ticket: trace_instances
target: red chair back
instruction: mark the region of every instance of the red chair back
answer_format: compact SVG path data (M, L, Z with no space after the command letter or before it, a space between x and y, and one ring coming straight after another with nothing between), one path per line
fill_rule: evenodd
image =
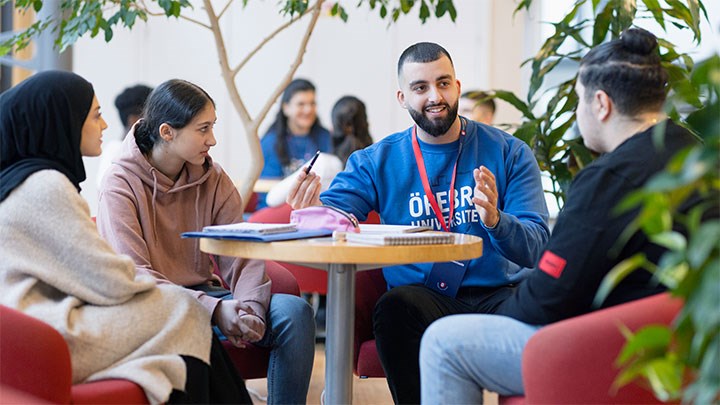
M28 392L41 399L49 402L66 404L71 402L71 363L69 351L65 341L59 332L43 322L11 308L4 306L0 306L0 379L0 383L23 392ZM39 360L43 363L42 368L53 372L40 374L40 370L33 366Z
M0 403L30 403L91 404L147 404L147 399L143 390L136 384L128 380L110 379L88 383L72 385L72 370L69 350L63 337L50 325L14 309L0 305ZM24 393L32 396L32 401L19 400Z
M564 320L543 328L529 340L523 354L523 382L525 389L525 401L529 404L569 404L586 403L643 404L660 403L649 390L634 383L625 386L613 393L613 383L619 372L614 362L626 340L619 330L621 324L634 331L651 324L670 325L682 307L682 302L665 293Z

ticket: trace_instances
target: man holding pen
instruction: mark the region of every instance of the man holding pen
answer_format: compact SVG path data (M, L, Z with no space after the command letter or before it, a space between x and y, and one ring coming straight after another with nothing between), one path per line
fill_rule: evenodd
M435 320L451 314L492 312L496 305L511 293L513 285L525 277L527 269L533 266L548 239L547 213L537 164L529 147L519 140L495 128L483 126L458 115L458 102L461 92L450 55L443 47L433 43L418 43L405 50L398 61L398 103L411 114L414 125L350 156L345 170L336 177L329 189L320 196L320 179L312 172L299 174L287 201L295 208L325 204L346 210L363 221L371 210L377 211L385 224L430 226L437 230L477 235L484 239L484 256L467 262L429 263L388 267L383 270L389 289L379 300L374 313L374 330L378 351L394 401L398 403L420 403L419 345L423 332Z

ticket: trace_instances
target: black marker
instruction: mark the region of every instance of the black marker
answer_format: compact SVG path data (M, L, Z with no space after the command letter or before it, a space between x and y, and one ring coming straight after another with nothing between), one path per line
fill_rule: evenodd
M309 174L313 166L320 154L320 150L319 149L311 160L308 166L305 170L306 175Z

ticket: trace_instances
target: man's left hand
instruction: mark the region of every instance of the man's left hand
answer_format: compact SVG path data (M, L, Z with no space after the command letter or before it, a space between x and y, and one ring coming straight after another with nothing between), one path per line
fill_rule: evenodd
M483 165L478 168L473 170L473 174L475 181L475 186L472 200L478 213L484 225L489 228L494 228L499 221L500 215L497 206L498 195L495 178L492 172Z

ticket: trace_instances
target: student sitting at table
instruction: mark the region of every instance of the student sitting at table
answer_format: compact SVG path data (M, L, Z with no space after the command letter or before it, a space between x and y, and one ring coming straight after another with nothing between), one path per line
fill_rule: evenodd
M355 96L343 96L336 102L331 111L333 127L331 133L333 149L331 153L321 153L311 169L321 178L322 189L326 190L334 178L344 167L349 157L354 151L365 148L374 142L370 134L365 104ZM295 183L296 178L300 170L305 170L307 165L299 168L276 185L269 191L266 198L267 206L273 207L285 204L288 195Z
M279 107L274 121L260 141L265 164L259 178L280 180L294 172L313 157L318 150L324 153L330 153L332 149L330 133L321 124L317 116L316 93L315 87L309 80L297 78L291 81L282 94ZM259 194L257 209L266 207L266 194Z
M295 208L317 205L333 206L354 214L362 222L371 211L376 211L385 224L431 226L436 230L475 235L483 238L483 256L466 262L424 263L383 268L389 289L378 301L373 314L373 324L378 352L394 401L398 403L418 403L420 399L419 348L423 332L435 320L451 314L492 312L497 303L512 292L512 285L523 279L537 259L549 236L546 207L537 163L530 148L520 140L498 129L472 121L458 115L458 102L462 91L450 54L438 44L423 42L408 47L400 56L397 67L399 89L395 92L398 104L409 112L413 125L351 155L344 171L338 174L328 190L320 194L320 183L315 173L300 173L287 201Z
M123 153L110 169L101 186L97 221L100 232L116 250L133 258L139 273L154 275L159 283L172 283L186 287L205 307L221 334L238 347L244 347L247 342L271 349L268 371L268 390L270 403L302 403L306 401L314 354L314 326L312 308L301 298L285 294L270 295L270 281L265 272L264 261L225 257L215 258L220 275L231 291L225 290L218 276L214 274L210 256L199 251L199 239L180 239L180 233L201 230L204 226L242 222L242 202L239 193L226 173L209 155L209 151L216 143L213 129L216 119L215 103L203 89L187 81L174 79L163 83L152 92L147 101L141 118L124 142Z
M0 96L0 258L0 304L13 308L50 325L60 333L69 346L73 384L109 379L127 379L140 385L150 403L251 403L250 397L219 342L212 338L207 311L181 288L170 284L157 285L152 277L136 274L132 259L114 252L98 233L90 217L88 205L79 194L80 184L86 177L82 156L97 156L101 154L102 133L107 127L91 84L76 74L57 70L37 73Z
M522 395L524 391L521 368L523 351L530 338L545 325L596 310L593 300L604 277L618 264L640 253L656 264L666 249L651 241L641 230L628 235L625 244L617 245L640 211L615 212L616 206L663 169L677 152L698 142L690 132L667 119L663 112L668 76L663 67L656 37L644 29L630 28L617 39L598 45L582 58L575 88L578 97L577 124L586 146L603 155L579 172L573 181L551 237L535 269L512 293L496 304L494 315L469 314L446 317L433 323L423 336L420 361L422 374L422 402L455 404L482 403L484 388L505 395ZM663 292L664 288L649 272L639 268L620 282L601 306L608 307ZM683 212L701 201L691 197L681 208Z

